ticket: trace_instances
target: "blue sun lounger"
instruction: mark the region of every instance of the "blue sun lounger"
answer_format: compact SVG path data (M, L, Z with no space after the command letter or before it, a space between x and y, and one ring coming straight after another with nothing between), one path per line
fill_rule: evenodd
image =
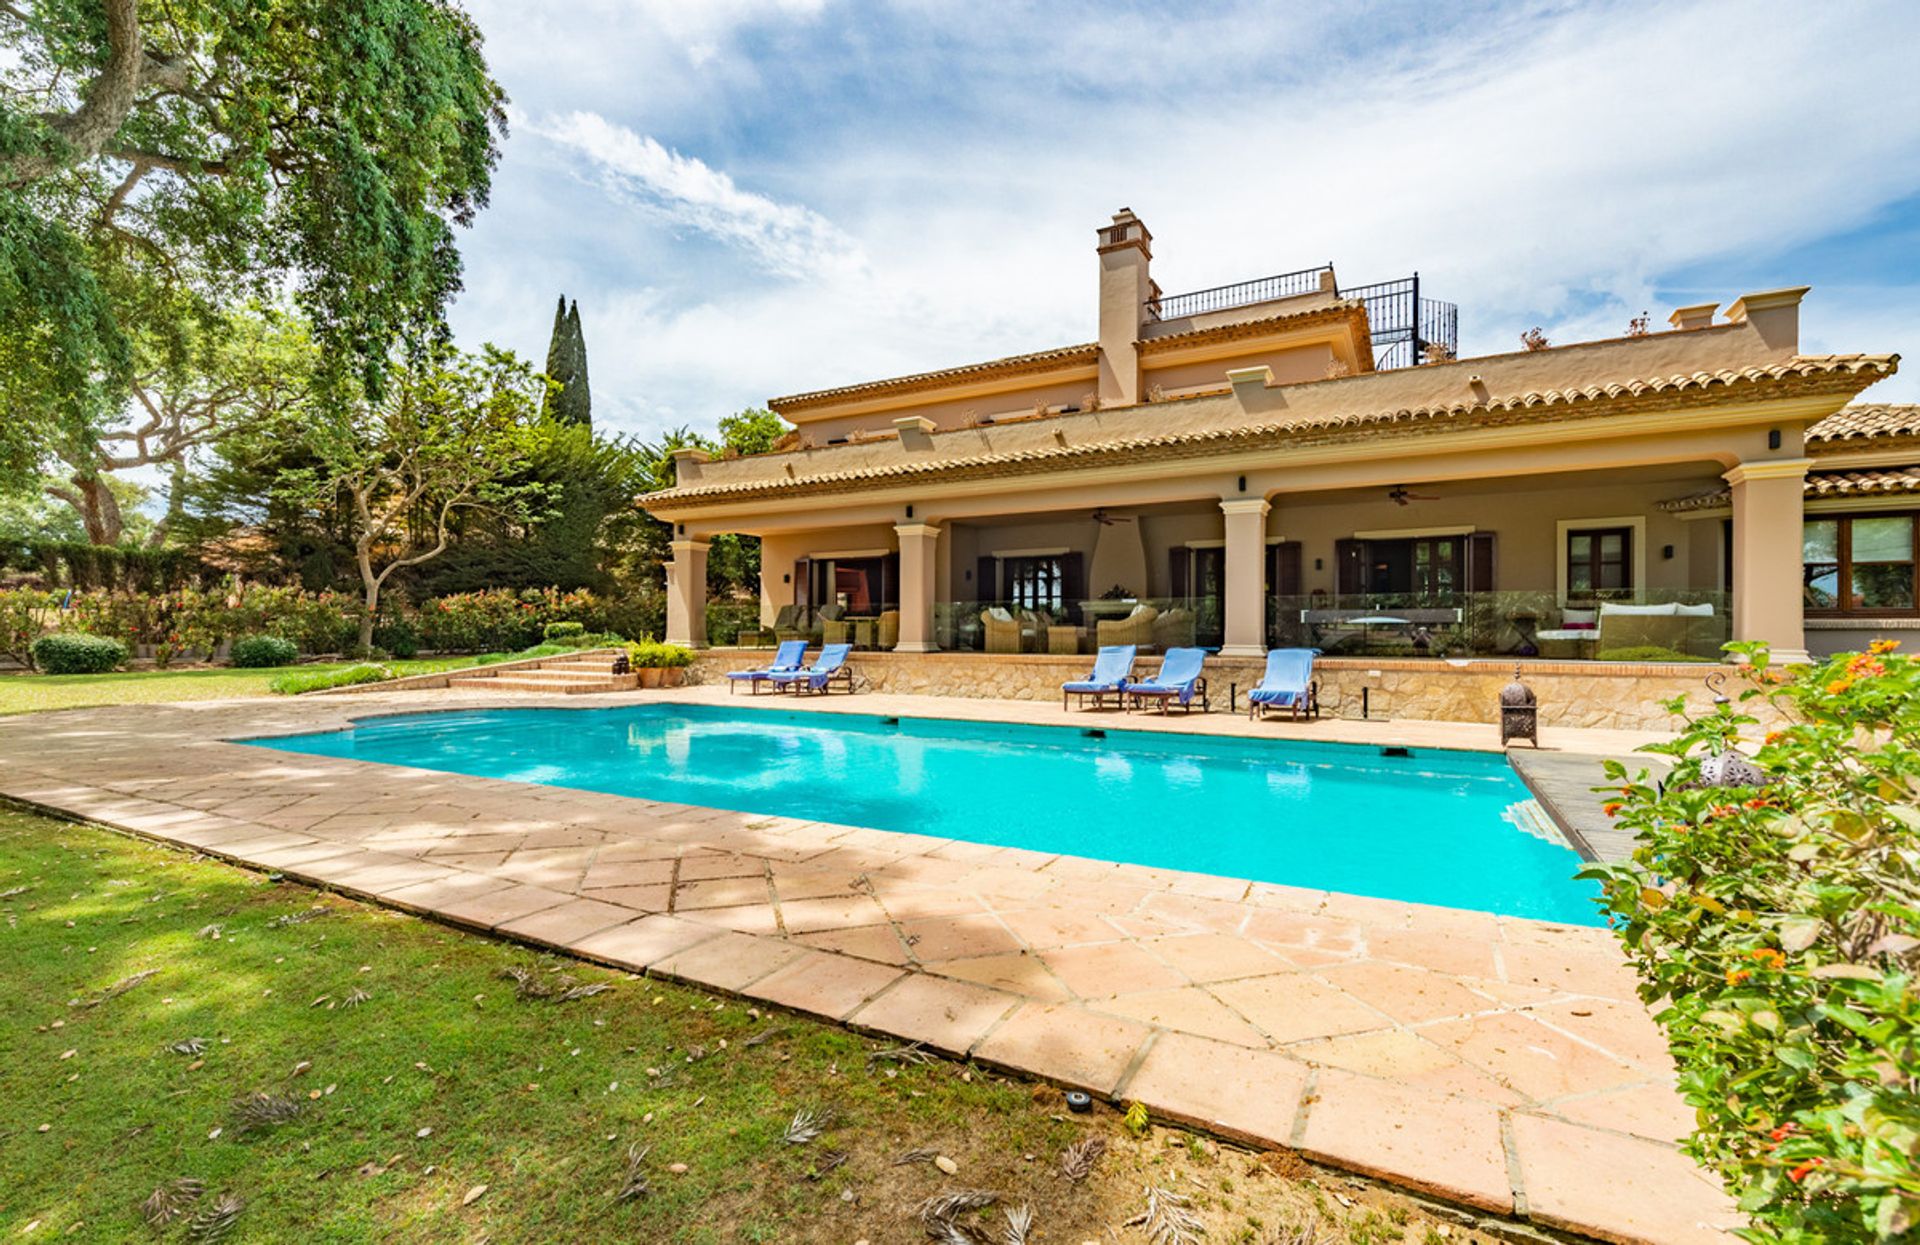
M845 643L825 645L811 667L772 675L771 680L777 689L792 688L796 693L829 692L835 682L843 683L850 694L853 690L851 669L845 663L853 645Z
M805 640L791 640L781 642L772 661L765 668L728 672L725 676L729 682L730 695L737 683L746 682L756 695L760 684L771 680L776 675L796 672L804 668L804 656L807 645Z
M1086 679L1062 684L1063 711L1069 707L1069 697L1080 696L1083 709L1087 697L1093 697L1096 708L1104 707L1106 696L1114 696L1117 706L1120 702L1130 679L1137 649L1134 645L1102 646L1098 651L1093 670Z
M1170 703L1178 703L1184 712L1190 712L1192 699L1198 694L1204 710L1211 709L1203 671L1206 651L1199 648L1170 648L1164 654L1160 670L1150 679L1131 683L1125 688L1124 697L1132 708L1143 706L1149 701L1157 701L1164 715Z
M1260 684L1248 692L1249 718L1263 718L1269 709L1289 711L1294 718L1308 717L1317 718L1319 713L1317 682L1312 679L1313 664L1319 650L1309 648L1274 649L1268 653L1266 668Z

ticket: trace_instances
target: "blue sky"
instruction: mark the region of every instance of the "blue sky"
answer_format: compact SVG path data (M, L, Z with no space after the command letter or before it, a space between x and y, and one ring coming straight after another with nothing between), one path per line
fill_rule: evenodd
M1463 353L1506 351L1535 323L1560 342L1620 333L1630 316L1792 283L1815 287L1803 312L1803 349L1909 352L1914 366L1867 397L1920 401L1920 72L1920 4L1890 3L1183 3L940 3L917 0L571 0L563 5L470 0L494 67L513 99L513 125L490 208L463 240L468 285L453 314L462 341L492 340L542 360L556 295L578 298L588 338L597 424L643 435L682 423L709 430L719 416L770 396L1092 339L1095 227L1126 204L1155 232L1155 276L1170 293L1333 261L1349 285L1420 272L1431 294L1460 304Z

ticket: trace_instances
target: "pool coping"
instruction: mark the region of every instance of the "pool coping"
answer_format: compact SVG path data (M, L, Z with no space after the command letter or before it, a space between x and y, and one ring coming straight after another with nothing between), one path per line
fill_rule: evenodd
M1257 1145L1277 1146L1487 1212L1617 1241L1725 1240L1726 1200L1659 1132L1670 1118L1670 1069L1605 932L1474 913L852 827L807 823L268 749L247 749L226 737L311 733L327 723L466 708L594 708L701 698L672 692L559 698L410 693L396 713L341 713L342 702L233 702L72 711L0 722L0 792L37 806L487 932L821 1017L1112 1099L1141 1099L1153 1113ZM542 833L595 837L592 859L628 853L635 868L670 858L673 878L662 903L587 885L598 863L564 883L566 846L534 846ZM1440 1078L1422 1066L1376 1074L1339 1060L1347 1031L1445 1058L1449 1041L1464 1051ZM684 908L673 902L711 871L750 867L765 881L764 903ZM468 846L515 819L544 826L497 862L433 847ZM1559 1065L1507 1069L1493 1052L1520 1030ZM970 970L1030 956L1047 994ZM1492 977L1460 976L1419 961L1489 948ZM1403 1015L1410 981L1470 1015ZM1057 947L1030 931L1048 926L1100 925L1098 937ZM1168 1000L1138 1007L1141 970L1166 977ZM1018 953L936 955L928 938L952 951L1019 945ZM784 897L793 881L839 889L836 895ZM1202 1004L1218 1013L1213 1032L1198 1031L1189 1012ZM1032 722L1033 704L1002 705L1007 720ZM1332 1013L1350 1014L1349 1028L1317 1034ZM909 697L862 697L861 711ZM1238 977L1222 965L1260 959ZM1615 1102L1625 1124L1603 1126Z

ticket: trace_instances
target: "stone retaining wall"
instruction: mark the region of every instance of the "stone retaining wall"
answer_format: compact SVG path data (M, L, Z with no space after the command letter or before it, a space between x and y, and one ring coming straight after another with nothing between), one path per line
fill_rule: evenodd
M1542 725L1590 728L1670 730L1675 722L1660 703L1683 693L1698 712L1707 710L1713 696L1703 680L1722 668L1730 695L1742 685L1737 671L1708 664L1654 664L1534 661L1523 662L1523 677L1539 698ZM1458 665L1436 660L1322 658L1316 665L1326 715L1359 718L1364 688L1371 716L1419 720L1493 722L1500 691L1513 678L1513 661L1475 660ZM1027 700L1056 700L1061 683L1084 677L1093 664L1090 656L864 652L853 655L853 668L872 690L891 693ZM1214 710L1225 711L1233 683L1242 693L1261 679L1263 661L1214 658L1207 665ZM770 651L718 649L700 653L692 670L697 682L716 681L723 672L765 664ZM1766 706L1750 703L1743 709L1765 720L1774 716ZM1152 670L1158 658L1146 657L1138 668Z

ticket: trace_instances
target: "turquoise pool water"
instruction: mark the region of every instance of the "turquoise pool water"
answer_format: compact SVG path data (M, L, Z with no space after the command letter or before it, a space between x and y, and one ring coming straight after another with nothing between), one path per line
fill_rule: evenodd
M1257 739L1202 739L1173 733L1019 726L700 706L658 705L599 710L520 709L411 715L368 720L347 731L243 741L262 747L765 814L796 817L1573 923L1599 924L1592 885L1572 878L1581 863L1573 850L1526 834L1503 816L1529 795L1502 756L1433 750L1395 757L1370 747Z

